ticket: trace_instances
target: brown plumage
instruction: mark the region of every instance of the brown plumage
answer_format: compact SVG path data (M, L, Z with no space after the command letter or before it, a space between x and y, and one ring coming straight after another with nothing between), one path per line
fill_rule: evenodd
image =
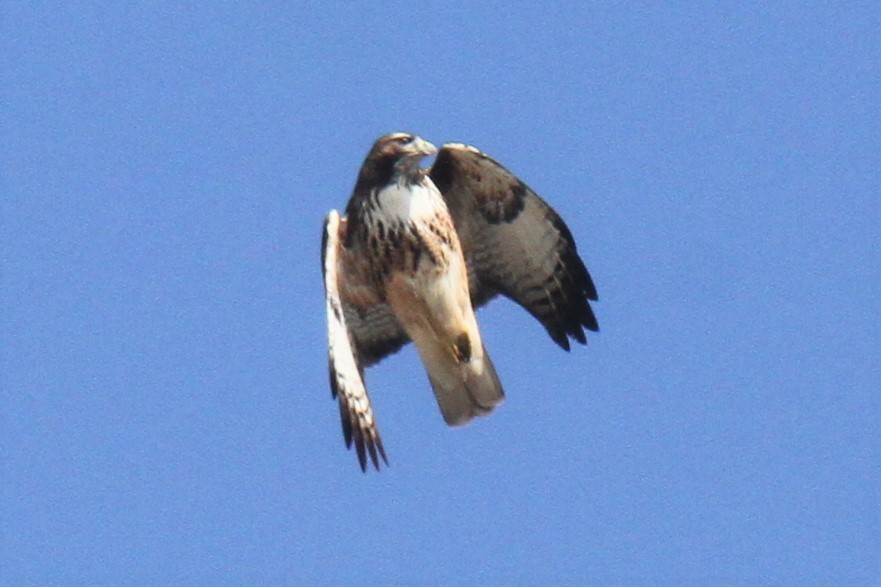
M387 459L363 380L363 370L412 340L418 349L443 416L448 425L461 425L480 415L488 414L505 396L481 337L473 310L501 294L515 301L540 321L554 341L568 352L570 338L585 344L585 330L598 330L597 320L587 300L597 300L595 286L577 251L571 232L555 211L521 181L494 160L471 147L459 144L444 144L430 170L420 168L420 159L436 152L434 146L413 135L398 133L381 137L370 150L361 169L344 218L332 210L325 223L322 251L327 304L331 390L339 402L346 446L354 444L363 470L369 458L375 467Z

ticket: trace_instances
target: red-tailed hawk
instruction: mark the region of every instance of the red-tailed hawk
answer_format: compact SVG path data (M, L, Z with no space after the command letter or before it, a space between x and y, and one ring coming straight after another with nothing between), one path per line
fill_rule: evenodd
M413 134L395 133L378 138L364 161L343 218L333 209L324 224L322 255L328 323L330 387L338 401L346 446L355 445L362 471L366 469L368 455L375 467L387 460L363 377L363 371L412 340L420 355L445 422L451 426L466 424L477 415L487 415L505 396L482 339L473 310L500 294L512 299L540 321L556 344L568 351L570 337L585 345L585 329L598 331L597 321L588 301L598 299L594 284L577 251L572 234L558 214L525 184L490 157L467 145L450 143L439 149ZM438 154L431 169L420 168L420 159Z

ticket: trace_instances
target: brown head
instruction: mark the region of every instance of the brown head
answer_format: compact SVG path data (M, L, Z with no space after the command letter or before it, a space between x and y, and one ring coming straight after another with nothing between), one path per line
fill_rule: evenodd
M420 180L423 174L419 166L422 158L436 154L437 150L433 144L415 135L407 133L391 133L381 137L374 143L365 160L360 173L358 183L367 182L374 186L388 184L396 177L401 176L409 180Z

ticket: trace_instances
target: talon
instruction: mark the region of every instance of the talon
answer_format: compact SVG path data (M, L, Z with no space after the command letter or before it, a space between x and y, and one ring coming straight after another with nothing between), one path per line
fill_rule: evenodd
M467 334L463 332L457 337L454 345L453 346L453 353L458 362L469 362L472 356L472 352L470 340Z

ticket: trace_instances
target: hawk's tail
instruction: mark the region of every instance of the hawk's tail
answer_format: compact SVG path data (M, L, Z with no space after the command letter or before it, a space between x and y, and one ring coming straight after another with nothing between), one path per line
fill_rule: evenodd
M458 359L448 352L439 352L437 356L425 361L430 381L440 409L446 423L451 426L466 424L475 417L489 414L504 398L504 393L494 367L485 348L481 344L481 351L463 360Z

